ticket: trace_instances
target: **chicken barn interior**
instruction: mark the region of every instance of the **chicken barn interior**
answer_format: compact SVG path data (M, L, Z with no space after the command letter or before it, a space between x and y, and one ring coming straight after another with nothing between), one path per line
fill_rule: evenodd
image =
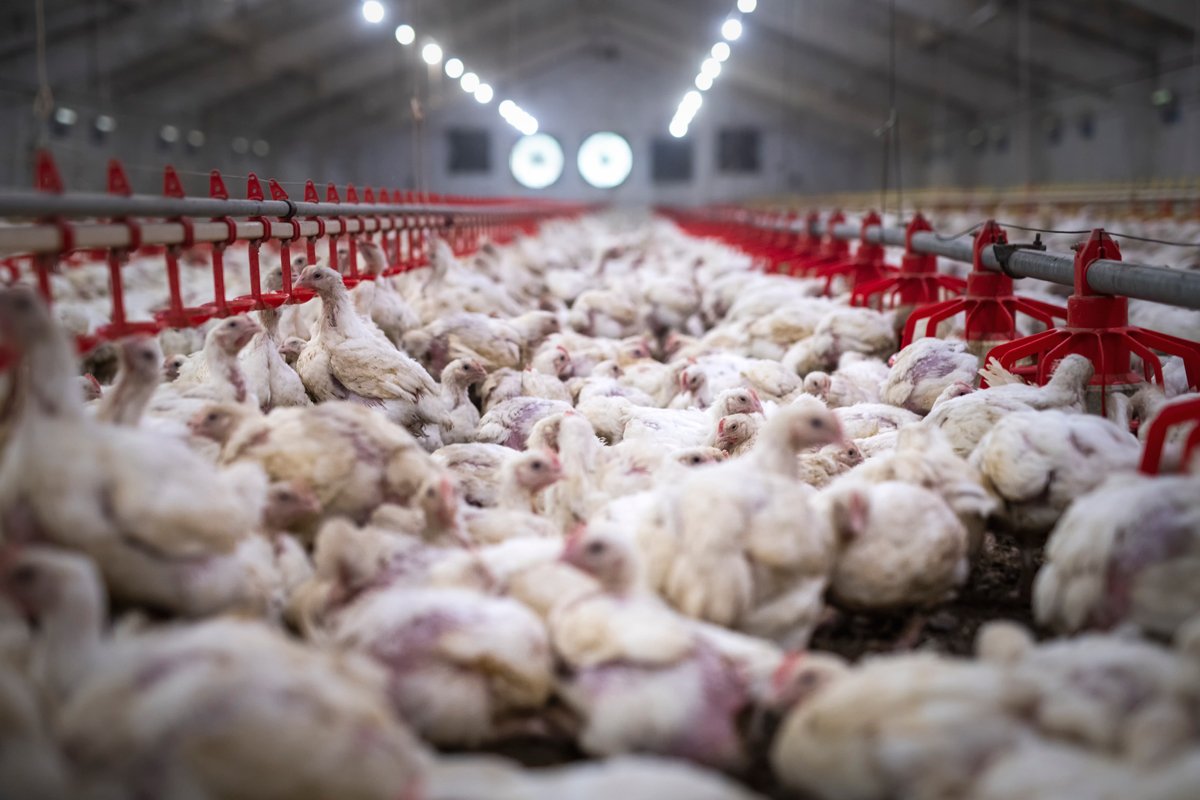
M24 800L1194 800L1200 796L1200 0L10 0L0 7L0 799Z

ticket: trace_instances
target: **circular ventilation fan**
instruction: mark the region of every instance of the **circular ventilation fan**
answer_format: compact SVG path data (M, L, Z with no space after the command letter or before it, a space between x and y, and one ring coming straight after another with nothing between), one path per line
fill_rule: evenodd
M558 141L553 137L544 133L538 133L533 135L525 136L518 140L511 151L509 164L512 175L522 186L533 189L544 189L556 182L562 174L564 163L564 153Z
M620 185L626 180L632 170L633 160L632 150L627 140L618 134L611 132L599 132L591 135L584 141L579 150L577 159L579 172L586 182L595 188L612 188Z

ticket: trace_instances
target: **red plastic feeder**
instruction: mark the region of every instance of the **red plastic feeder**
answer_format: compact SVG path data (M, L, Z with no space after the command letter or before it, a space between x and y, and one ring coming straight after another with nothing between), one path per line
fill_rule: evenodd
M1103 387L1136 385L1144 379L1163 385L1161 362L1155 350L1178 356L1184 361L1188 383L1192 389L1200 389L1200 343L1128 325L1127 297L1098 294L1090 289L1087 282L1087 271L1098 259L1121 261L1119 246L1101 229L1094 229L1088 241L1077 249L1074 263L1075 279L1074 294L1068 299L1066 325L999 345L988 352L987 359L995 358L1003 367L1031 378L1039 384L1046 383L1055 364L1067 355L1075 353L1086 356L1096 368L1091 385ZM1142 361L1142 375L1132 371L1132 357L1135 353ZM1035 365L1017 370L1016 364L1025 358L1034 358ZM1101 408L1106 410L1106 397L1101 392ZM980 383L986 389L986 380Z
M860 242L853 257L836 263L828 264L815 271L815 277L825 279L824 294L830 294L833 280L838 277L844 278L852 290L860 286L878 281L895 272L895 268L885 264L885 249L883 245L872 243L867 240L867 228L880 226L882 221L878 213L871 211L862 219L860 233ZM831 230L833 225L832 220L830 224Z
M789 272L791 276L810 276L818 269L850 260L850 243L836 238L833 233L835 227L845 222L845 215L840 211L835 211L827 220L825 234L819 239L816 247L810 247L810 255L799 258L793 262Z
M996 244L1007 244L1007 234L995 221L989 220L976 235L973 247L973 268L966 280L966 296L920 306L908 317L903 334L902 347L911 344L914 339L934 335L939 323L965 311L965 337L968 342L1008 342L1016 338L1016 314L1020 312L1042 323L1048 328L1054 327L1055 319L1066 319L1066 310L1053 304L1013 295L1013 279L1007 275L985 269L982 263L983 248ZM917 326L923 322L919 332Z
M905 248L899 271L873 280L855 282L850 303L856 306L870 306L878 308L892 308L932 303L945 299L949 295L961 294L967 287L967 283L961 279L937 273L937 256L915 252L912 247L912 236L918 232L932 232L932 228L927 220L919 212L912 219L906 230Z
M1184 444L1181 462L1181 470L1186 471L1192 455L1200 446L1200 397L1188 397L1173 401L1164 406L1149 425L1139 470L1144 474L1155 475L1160 473L1161 459L1166 437L1171 428L1179 425L1192 424L1193 426Z

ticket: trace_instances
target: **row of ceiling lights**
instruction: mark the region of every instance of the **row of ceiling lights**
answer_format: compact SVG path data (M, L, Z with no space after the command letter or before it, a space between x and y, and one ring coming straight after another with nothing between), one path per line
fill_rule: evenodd
M494 99L494 89L474 72L467 71L464 62L455 56L444 61L443 69L448 78L458 80L462 89L473 96L481 104L488 104ZM524 135L532 135L538 131L538 121L513 101L505 98L498 107L501 117ZM365 0L361 7L362 15L369 24L380 24L385 18L388 11L381 0ZM423 43L420 53L422 60L431 67L441 64L445 55L441 46L430 38ZM415 29L409 24L401 24L395 28L395 40L404 47L412 46L418 38Z
M205 146L207 138L204 132L198 129L191 129L185 135L177 125L165 124L158 130L158 140L161 147L169 149L182 139L190 151L196 151ZM78 112L68 106L58 106L54 111L52 118L52 130L59 137L66 137L78 121ZM258 157L265 157L270 154L269 143L262 139L251 140L246 137L238 136L231 139L231 149L235 154L244 155L251 153ZM91 135L96 143L103 143L117 128L117 119L109 114L99 114L92 119Z
M687 135L690 124L703 102L702 92L709 90L722 70L722 64L727 61L731 54L730 43L740 38L743 27L739 14L735 13L726 18L721 27L722 39L713 45L708 56L702 61L699 72L694 79L695 89L689 90L681 100L668 128L669 133L676 138L681 138ZM736 8L740 14L752 14L757 6L757 0L738 0Z

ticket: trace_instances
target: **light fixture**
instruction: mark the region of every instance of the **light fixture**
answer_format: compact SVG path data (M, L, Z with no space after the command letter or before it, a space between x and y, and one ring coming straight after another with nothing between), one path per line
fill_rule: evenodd
M673 120L668 129L669 133L676 138L682 138L688 134L688 126L679 120Z
M253 141L252 150L255 156L262 158L264 158L269 155L270 149L269 144L264 140L261 139Z
M537 132L539 126L536 119L511 100L505 99L498 105L498 111L503 119L526 136L530 136Z
M431 41L425 44L422 49L421 54L422 59L429 65L436 65L442 60L443 54L442 48L436 43Z
M248 139L244 137L237 137L232 140L231 146L234 153L240 155L244 155L248 153L250 148L250 144Z
M731 51L730 47L726 42L722 41L714 44L711 50L711 56L719 62L724 62L730 57Z
M748 14L753 13L757 6L757 0L738 0L737 4L737 8L741 13Z
M486 83L481 83L475 90L473 94L478 103L487 104L493 99L494 93L492 87Z
M395 30L395 38L398 43L405 46L411 45L415 40L415 31L413 27L407 24L400 24Z
M166 144L173 144L179 140L180 133L178 128L175 125L163 125L159 132L159 136L162 142Z
M695 77L695 84L696 88L702 91L707 91L713 86L713 78L702 72Z
M723 24L721 28L721 33L724 38L729 41L737 40L741 36L743 27L741 21L736 18L729 18Z
M527 188L534 189L543 189L555 183L562 175L565 160L562 147L555 138L543 132L524 136L515 143L510 154L509 165L511 174L518 183Z
M378 24L385 18L386 10L382 2L378 0L365 0L360 8L364 19L371 24Z
M700 73L706 75L714 79L719 76L722 68L720 62L713 58L707 58L702 63L700 69Z
M97 131L104 134L111 133L116 130L117 124L115 118L109 115L103 114L97 116L94 122L94 126Z
M192 129L187 133L185 141L189 148L193 150L197 150L204 146L206 139L205 134L201 131L197 129Z
M59 125L65 127L73 126L77 120L77 112L70 108L61 106L55 109L54 116L54 122Z
M615 188L624 182L632 171L633 157L632 149L625 138L613 132L598 132L589 136L580 147L577 158L577 166L582 177L591 186L602 189Z
M459 58L452 58L446 61L444 68L446 75L452 79L458 79L464 73L464 64Z
M460 86L465 92L472 93L477 89L480 84L480 80L477 74L473 72L468 72L461 76Z
M758 0L736 0L736 10L724 19L720 27L722 39L712 45L709 56L702 61L699 72L694 79L695 90L689 90L681 100L668 126L668 132L677 139L687 135L691 123L703 102L702 93L712 88L716 79L723 70L722 64L730 58L732 50L729 43L740 38L743 32L743 23L738 14L749 14L757 10Z

